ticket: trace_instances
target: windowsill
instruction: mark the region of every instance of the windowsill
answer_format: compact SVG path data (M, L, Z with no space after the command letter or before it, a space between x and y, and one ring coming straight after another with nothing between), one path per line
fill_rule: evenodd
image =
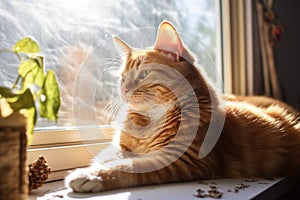
M56 200L63 199L89 199L87 200L102 199L134 200L167 199L190 200L200 199L194 196L199 188L207 192L210 188L210 186L215 185L218 191L223 193L222 199L275 199L286 193L296 182L291 182L284 178L271 179L263 179L229 179L211 180L203 181L202 183L198 182L177 183L171 184L141 187L123 189L91 194L83 194L73 193L71 189L65 189L63 181L59 181L47 183L40 189L31 193L29 200L38 199ZM235 192L235 190L241 183L248 186Z
M51 168L51 172L48 178L48 181L53 181L63 179L67 175L69 170L76 168L84 167L89 165L94 156L111 144L111 141L116 130L113 126L108 125L106 126L90 126L68 127L39 128L35 132L33 140L27 151L27 165L34 162L40 155L44 156L48 164Z

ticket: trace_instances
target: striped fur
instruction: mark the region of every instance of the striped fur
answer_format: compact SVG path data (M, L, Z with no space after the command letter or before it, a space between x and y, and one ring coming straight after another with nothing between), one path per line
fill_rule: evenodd
M103 163L95 162L88 168L76 170L67 177L66 184L77 192L94 192L126 187L214 178L296 175L300 168L300 130L299 115L294 109L279 101L264 97L243 97L231 95L219 96L207 79L205 75L197 69L193 56L183 44L174 27L169 22L163 22L160 26L157 41L153 50L133 50L120 39L116 39L127 55L125 66L122 75L122 93L123 99L128 105L128 115L124 122L124 128L116 137L119 148L112 146L100 153L99 157ZM212 113L226 114L223 128L219 140L209 154L202 158L199 157L199 152L212 120ZM226 103L224 108L221 103L224 99ZM163 35L166 30L172 33ZM103 157L107 157L104 162Z

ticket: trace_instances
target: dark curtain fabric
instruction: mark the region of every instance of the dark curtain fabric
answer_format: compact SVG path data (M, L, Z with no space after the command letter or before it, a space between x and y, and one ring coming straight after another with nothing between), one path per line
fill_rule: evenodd
M254 94L259 95L264 95L280 99L282 98L278 80L277 72L274 60L273 48L277 41L280 37L283 31L283 28L280 23L276 14L272 11L273 0L256 0L252 1L253 15L253 38L254 72Z

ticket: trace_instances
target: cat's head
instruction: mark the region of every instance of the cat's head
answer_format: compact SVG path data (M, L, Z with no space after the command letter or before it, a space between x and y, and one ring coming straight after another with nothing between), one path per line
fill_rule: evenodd
M122 73L121 90L121 95L123 99L132 109L142 111L148 111L155 105L159 105L165 107L173 103L176 99L181 98L199 84L199 75L194 66L194 58L184 45L178 33L173 25L167 21L163 21L160 25L158 29L156 41L153 49L135 49L131 47L119 38L115 38L116 43L121 47L126 57L124 69Z
M135 49L131 47L119 38L115 38L116 43L123 49L125 59L122 73L121 90L121 95L123 99L127 104L126 117L122 127L122 132L119 141L120 146L127 151L131 151L137 153L145 153L159 149L167 145L172 141L180 141L181 144L189 145L199 129L199 124L205 130L209 125L212 116L212 121L220 121L217 114L214 110L218 111L219 101L217 94L200 68L196 67L196 63L195 58L185 46L174 26L167 21L163 21L158 28L156 41L153 48L141 49ZM186 133L190 137L185 137Z

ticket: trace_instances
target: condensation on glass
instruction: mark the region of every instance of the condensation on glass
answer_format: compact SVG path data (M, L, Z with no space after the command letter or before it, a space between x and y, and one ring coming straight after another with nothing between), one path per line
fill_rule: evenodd
M157 27L163 19L171 21L177 28L187 46L198 56L199 63L215 82L221 81L217 68L220 51L218 38L220 38L219 0L187 0L183 1L165 0L155 1L133 0L108 1L104 0L95 1L91 0L47 0L41 1L33 0L0 0L0 48L11 48L14 43L25 36L33 36L40 45L41 52L45 57L45 70L52 69L57 73L61 91L62 105L59 115L59 120L57 124L44 120L39 120L37 127L91 125L103 125L111 123L112 117L107 114L109 109L113 109L113 106L109 106L110 102L120 99L118 92L119 70L122 61L111 36L117 35L132 46L138 48L144 48L154 45ZM18 66L18 59L12 54L0 53L0 85L11 87L15 79Z

